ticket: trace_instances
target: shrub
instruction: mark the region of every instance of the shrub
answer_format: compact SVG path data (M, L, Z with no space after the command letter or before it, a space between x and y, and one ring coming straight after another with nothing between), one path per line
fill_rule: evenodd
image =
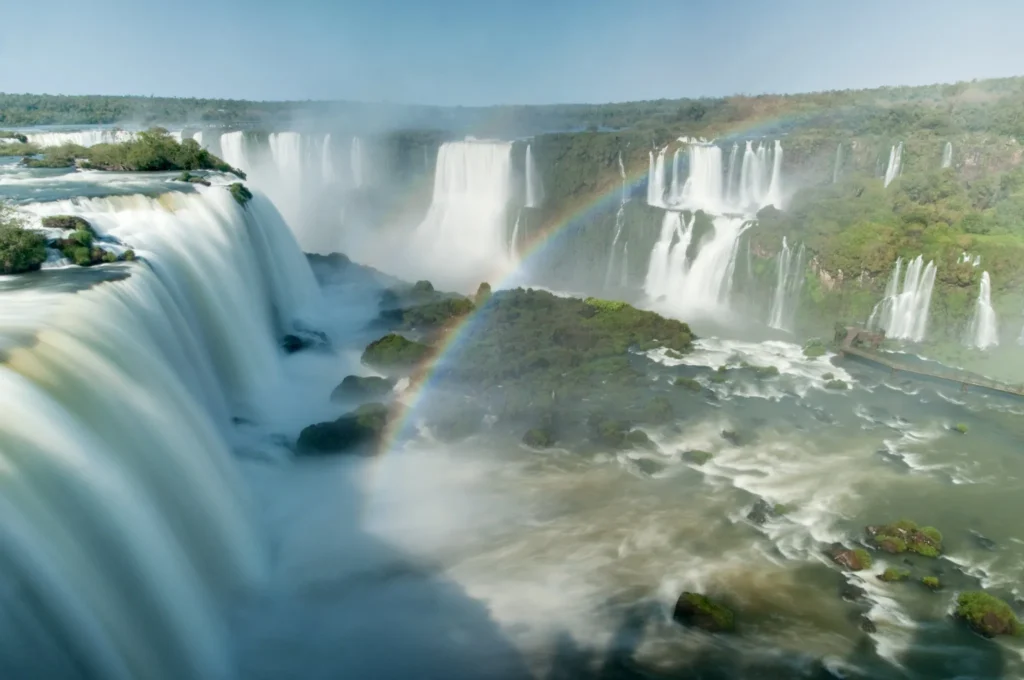
M244 206L253 198L253 195L249 189L239 182L230 184L229 191L238 204Z
M968 591L960 594L957 600L956 617L967 622L970 627L978 633L987 637L992 637L1002 634L1017 635L1020 631L1020 624L1012 609L1003 601L982 591Z
M46 258L46 239L42 234L24 228L22 224L4 204L0 202L0 274L16 274L39 269Z
M940 579L935 576L926 576L921 579L921 583L933 591L941 589Z
M908 570L892 567L888 567L882 574L878 576L879 579L886 582L894 582L907 580L911 574Z

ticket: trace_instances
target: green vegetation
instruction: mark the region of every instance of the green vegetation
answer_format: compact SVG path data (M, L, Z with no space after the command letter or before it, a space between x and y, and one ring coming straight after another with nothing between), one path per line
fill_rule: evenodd
M909 520L901 520L892 524L868 526L866 531L871 541L880 549L890 553L897 554L909 551L927 557L938 557L942 551L942 535L936 528L927 526L919 528L915 523Z
M961 593L958 597L955 616L964 621L976 632L987 637L994 637L998 635L1019 635L1022 627L1012 609L1003 601L982 591L970 591Z
M845 381L838 379L828 379L825 385L825 389L836 390L844 390L848 389L848 385Z
M473 300L476 306L480 306L486 303L490 298L492 294L491 286L487 282L483 282L479 286Z
M75 167L79 159L84 159L88 158L90 151L85 147L73 144L67 144L56 147L51 147L44 150L29 150L24 153L23 163L28 167L35 168L68 168ZM44 155L40 158L29 157L31 154L43 153Z
M921 583L933 591L938 591L941 587L941 583L939 578L935 576L926 576L921 578Z
M837 564L852 571L858 571L869 569L873 563L870 554L865 550L861 548L851 549L846 548L840 544L834 544L827 552L828 556Z
M551 432L545 428L532 428L526 432L522 439L523 443L532 448L542 449L551 447L554 444L555 440Z
M59 215L55 216L49 216L42 218L41 224L44 228L77 231L84 231L93 234L94 230L89 222L79 216L67 215Z
M23 143L19 141L0 141L0 157L8 156L11 157L23 157L33 155L39 153L39 149L36 145L28 143Z
M302 429L297 442L297 452L301 454L314 455L353 450L369 451L365 447L379 439L388 422L388 411L385 405L377 403L365 404L333 421L312 425Z
M883 573L878 576L879 579L886 582L906 581L910 576L910 571L903 569L892 567L890 567L885 569Z
M195 184L200 184L209 187L212 183L201 176L191 174L190 172L186 170L181 173L177 178L177 181ZM239 196L235 195L236 200L239 200ZM241 203L244 205L244 201L238 201ZM233 196L235 191L232 189ZM230 186L234 187L234 184ZM242 185L238 185L243 188Z
M954 430L961 434L966 434L968 430L967 424L962 423L958 423L954 428Z
M10 131L6 131L0 130L0 140L14 140L18 142L23 144L27 144L28 140L27 136L21 133Z
M730 632L735 630L735 618L733 612L723 605L701 594L690 592L683 592L678 599L673 612L673 619L685 625L697 627L710 632Z
M42 234L25 228L13 211L0 201L0 274L17 274L37 270L46 259L46 239Z
M695 379L683 376L679 376L674 381L674 385L678 387L683 387L694 392L700 392L703 388L700 382Z
M391 333L367 345L362 355L362 363L392 375L407 373L431 355L431 348L426 345L410 340L398 334Z
M238 204L244 207L253 197L253 195L249 189L243 184L237 182L231 184L229 187L229 192Z

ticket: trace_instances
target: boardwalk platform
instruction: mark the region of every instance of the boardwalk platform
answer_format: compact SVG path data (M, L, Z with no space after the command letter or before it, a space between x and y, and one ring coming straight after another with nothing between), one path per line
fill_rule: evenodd
M837 354L842 358L851 358L890 372L893 376L898 375L928 382L957 386L961 392L975 391L1020 398L1024 398L1024 385L1013 385L991 380L982 376L950 368L946 370L927 368L923 366L915 366L899 361L890 354L878 349L885 335L854 327L844 327L837 330L835 341Z

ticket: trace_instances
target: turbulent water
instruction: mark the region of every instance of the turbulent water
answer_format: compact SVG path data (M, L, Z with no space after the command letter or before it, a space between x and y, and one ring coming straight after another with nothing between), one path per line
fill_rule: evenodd
M998 325L996 315L991 303L991 280L989 274L986 270L982 275L974 312L968 333L967 345L980 349L987 349L999 345Z
M0 674L12 678L194 678L198 680L361 677L490 678L1002 678L1024 674L1019 640L983 641L948 616L958 591L983 587L1019 607L1024 544L1015 511L1024 464L1019 454L1024 408L1020 402L934 383L918 383L829 355L810 360L796 343L732 339L698 324L695 352L635 354L652 394L673 404L672 421L648 429L654 448L620 451L530 450L488 428L457 444L442 444L411 410L409 431L377 458L294 459L287 445L303 426L344 413L328 396L344 375L369 373L358 362L387 277L319 262L316 280L287 223L263 191L242 209L217 176L212 187L185 186L170 175L33 171L0 165L0 190L31 220L68 212L89 219L111 248L133 247L141 261L82 269L65 265L0 281ZM430 212L412 231L422 267L474 284L516 259L508 206L516 186L507 142L454 142L441 148ZM727 305L739 235L748 223L747 209L718 214L691 261L696 214L665 208L648 274L650 288L720 307ZM870 571L844 573L822 554L833 540L856 545L866 525L904 517L936 526L944 533L945 556L936 560L878 555ZM897 265L875 319L910 339L924 334L935 266L918 259ZM721 596L737 613L738 634L715 637L671 622L672 605L683 589ZM351 145L335 137L312 146L282 135L276 162L288 163L301 146L303 183L325 178L324 149L341 177ZM719 204L740 206L746 143L727 149ZM286 357L277 345L282 333L304 328L326 330L333 346ZM765 144L760 183L762 200L772 194L773 145ZM219 138L225 154L243 160L253 151L240 135ZM910 582L886 584L875 577L888 565L913 568ZM747 517L758 501L789 507L760 523ZM798 271L799 250L787 243L778 270ZM779 369L776 377L744 375L742 362ZM626 234L616 225L612 251L627 260ZM916 581L937 573L945 587L933 594ZM839 596L848 583L865 590L856 603ZM713 454L703 466L682 457L690 449ZM674 386L677 376L696 379L699 393ZM775 293L798 285L787 274ZM629 202L624 170L620 209ZM716 368L737 367L723 381ZM850 389L827 388L837 378Z
M900 276L903 263L902 258L898 258L886 287L883 299L874 308L868 321L868 327L884 330L887 337L921 342L926 338L929 314L936 273L935 263L930 260L926 266L920 255L907 265L902 284L900 284Z

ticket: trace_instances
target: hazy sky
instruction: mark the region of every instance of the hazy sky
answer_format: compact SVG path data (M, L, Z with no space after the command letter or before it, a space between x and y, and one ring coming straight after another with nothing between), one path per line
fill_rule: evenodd
M1024 0L702 0L405 0L206 0L199 2L136 0L12 0L4 4L0 45L0 92L132 94L269 99L343 99L471 105L505 103L598 102L740 93L787 92L935 82L1024 74Z

